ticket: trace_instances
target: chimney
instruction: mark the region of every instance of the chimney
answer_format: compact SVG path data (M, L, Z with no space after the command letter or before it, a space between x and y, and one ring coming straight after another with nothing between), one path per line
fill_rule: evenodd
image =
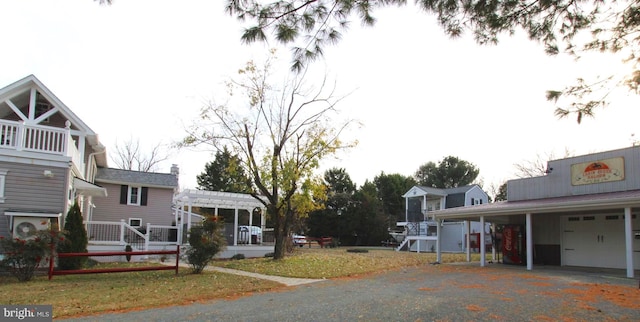
M179 190L179 168L177 164L172 164L170 171L170 174L175 176L176 180L176 186L174 189L174 193L177 193Z

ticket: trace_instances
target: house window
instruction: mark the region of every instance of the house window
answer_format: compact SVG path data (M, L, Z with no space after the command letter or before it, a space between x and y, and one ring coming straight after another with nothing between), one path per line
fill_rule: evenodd
M4 203L5 201L5 189L6 175L8 171L9 170L0 170L0 203Z
M128 205L140 205L140 194L139 192L140 188L138 187L134 187L130 186L128 190Z
M129 218L128 221L129 226L136 228L138 228L142 227L142 219L140 218Z
M120 200L120 204L126 205L145 206L147 205L148 187L143 187L126 185L122 185L121 188Z

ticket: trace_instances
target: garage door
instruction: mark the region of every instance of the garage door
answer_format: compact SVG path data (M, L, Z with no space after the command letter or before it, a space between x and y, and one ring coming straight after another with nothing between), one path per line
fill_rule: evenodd
M622 269L626 268L624 222L624 215L576 215L574 216L564 216L562 220L563 225L562 264L569 266L578 266L612 268L618 268ZM634 260L634 265L636 268L640 267L640 253L635 251ZM637 225L636 220L633 220L633 225ZM634 239L634 245L639 244Z

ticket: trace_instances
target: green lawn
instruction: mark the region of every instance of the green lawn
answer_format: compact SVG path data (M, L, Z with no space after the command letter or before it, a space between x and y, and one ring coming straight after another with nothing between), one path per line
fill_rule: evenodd
M273 290L284 286L274 282L209 271L198 275L190 274L189 268L180 268L180 274L176 276L174 271L158 271L102 274L54 276L52 280L48 280L47 276L37 276L31 281L23 283L11 276L0 276L0 303L24 305L33 304L47 304L53 306L54 318L58 318L177 305L242 296L251 293ZM397 252L390 250L371 250L367 253L354 253L346 252L346 247L337 249L298 249L291 255L280 261L264 258L216 261L213 265L272 275L309 278L332 278L359 275L396 269L409 266L422 265L435 261L435 253L421 253ZM466 257L462 254L443 254L443 262L464 261ZM479 260L479 255L474 255L474 260ZM121 265L143 265L141 264L117 264Z

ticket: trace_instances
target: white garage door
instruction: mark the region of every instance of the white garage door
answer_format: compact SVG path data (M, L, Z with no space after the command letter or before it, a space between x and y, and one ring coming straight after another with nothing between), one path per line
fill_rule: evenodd
M564 216L562 220L563 225L562 264L569 266L578 266L612 268L618 268L622 269L626 268L624 222L624 215L586 215ZM634 253L634 265L636 268L640 267L640 252L635 252ZM640 251L640 240L634 240L634 246L636 250ZM632 225L637 227L637 220L634 219Z

